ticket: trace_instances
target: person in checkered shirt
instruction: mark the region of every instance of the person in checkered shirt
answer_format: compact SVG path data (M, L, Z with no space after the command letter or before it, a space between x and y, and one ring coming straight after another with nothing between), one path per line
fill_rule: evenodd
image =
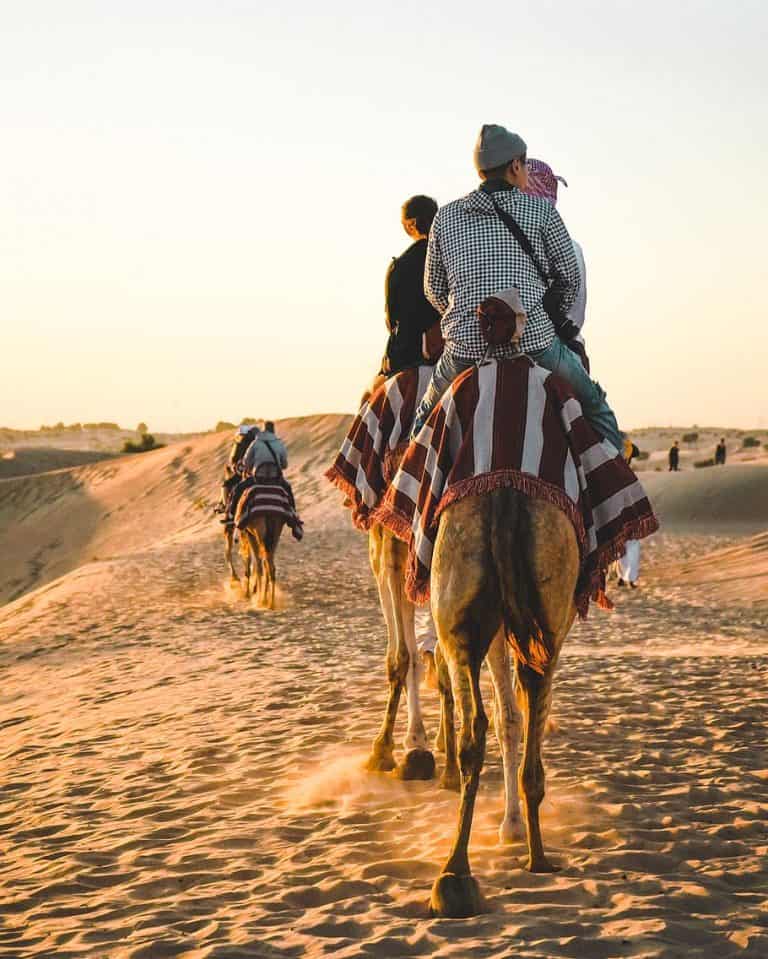
M416 412L412 436L416 436L445 390L460 373L482 359L488 346L481 333L477 310L481 302L501 290L517 287L528 319L519 347L540 365L567 379L594 428L620 452L623 442L614 413L607 404L605 391L588 375L580 360L559 337L542 303L547 288L530 258L497 213L493 203L512 215L528 238L549 279L562 291L562 310L567 312L577 297L580 279L573 243L556 209L548 200L522 192L528 187L527 148L522 138L498 125L483 125L474 150L475 166L483 182L477 190L439 209L430 230L424 279L426 296L440 314L445 347L423 399ZM507 344L494 347L488 356L498 359L514 356L515 346Z

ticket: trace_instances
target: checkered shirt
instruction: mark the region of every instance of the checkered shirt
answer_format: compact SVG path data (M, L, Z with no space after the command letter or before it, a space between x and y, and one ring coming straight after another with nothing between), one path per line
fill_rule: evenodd
M441 327L447 353L466 359L477 360L483 356L487 345L482 336L476 311L482 300L513 285L518 288L528 319L520 345L523 352L533 353L548 347L555 335L554 326L541 304L546 288L531 261L495 211L490 196L480 189L439 209L430 231L425 271L425 294L441 316ZM571 239L558 213L549 202L512 188L494 192L493 198L500 207L512 215L528 237L545 272L566 290L562 306L566 312L575 299L581 281ZM495 347L490 355L498 359L512 355L511 346Z

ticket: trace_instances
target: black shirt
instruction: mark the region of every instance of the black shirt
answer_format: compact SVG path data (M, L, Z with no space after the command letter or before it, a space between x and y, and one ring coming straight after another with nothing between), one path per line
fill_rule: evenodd
M399 257L393 259L386 276L385 287L385 297L387 325L391 333L387 347L390 374L424 362L422 354L422 335L427 329L440 320L440 316L427 300L424 291L424 272L427 249L427 239L420 239L415 242Z

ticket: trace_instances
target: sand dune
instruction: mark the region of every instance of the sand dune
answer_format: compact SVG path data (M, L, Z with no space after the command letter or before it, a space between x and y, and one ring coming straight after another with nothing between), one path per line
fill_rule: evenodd
M673 531L652 538L644 551L642 589L614 592L617 610L576 626L566 644L555 687L556 730L544 746L549 788L544 810L545 840L562 872L534 877L520 869L523 845L497 846L502 780L498 749L491 735L471 847L473 866L489 901L489 913L470 920L429 919L427 893L451 842L457 800L431 783L406 784L361 769L384 706L383 626L367 562L365 538L355 531L321 476L349 421L329 415L285 422L294 482L308 529L302 544L285 537L278 556L282 609L271 613L251 609L226 585L218 526L208 513L229 437L209 435L146 454L0 484L0 543L4 564L3 595L21 594L0 609L3 870L0 874L0 956L111 959L341 957L641 957L763 957L768 955L768 761L764 725L768 700L768 606L728 597L728 589L764 561L767 534L745 538L738 511L730 534L705 518L722 500L763 494L739 468L693 474L687 497L680 492L689 474L651 476ZM427 728L437 730L437 698L426 692ZM27 564L38 554L41 566L35 581Z

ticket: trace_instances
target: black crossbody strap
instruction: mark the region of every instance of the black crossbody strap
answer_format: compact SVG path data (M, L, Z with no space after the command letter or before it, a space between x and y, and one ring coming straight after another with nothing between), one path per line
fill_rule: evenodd
M267 447L278 470L282 473L282 468L279 462L278 458L269 441L265 440L263 441Z
M525 253L527 254L545 286L550 286L550 280L540 264L530 240L514 218L497 204L493 197L489 195L489 197L499 218L514 236Z

